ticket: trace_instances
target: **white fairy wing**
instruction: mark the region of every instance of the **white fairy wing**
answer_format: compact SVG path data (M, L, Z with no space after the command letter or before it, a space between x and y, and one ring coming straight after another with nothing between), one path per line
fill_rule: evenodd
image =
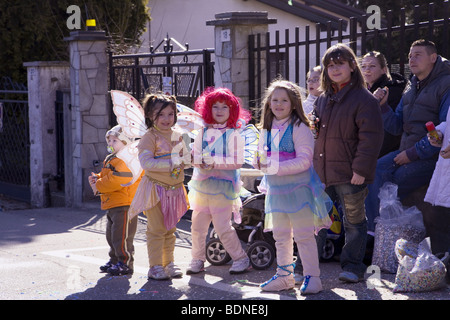
M183 133L188 133L189 137L194 138L198 135L199 130L205 126L205 123L200 114L192 109L186 106L177 103L177 108L178 112L177 117L177 122L173 128Z
M131 185L136 182L136 180L140 177L143 170L140 164L138 157L138 150L137 145L139 142L139 140L127 145L123 148L117 153L117 157L124 161L127 166L133 175L133 180L128 183L121 186L125 187Z
M248 164L252 165L252 162L258 148L259 134L259 132L255 126L251 124L248 124L242 129L241 134L244 138L245 139L244 156L244 162Z
M199 115L195 110L182 104L178 103L177 104L177 111L180 112L188 112L188 113L190 112L195 113Z
M145 122L145 117L143 108L137 100L126 92L115 90L111 90L111 94L113 105L113 110L116 116L118 124L122 127L123 131L128 137L133 138L137 138L141 137L146 133L147 129Z

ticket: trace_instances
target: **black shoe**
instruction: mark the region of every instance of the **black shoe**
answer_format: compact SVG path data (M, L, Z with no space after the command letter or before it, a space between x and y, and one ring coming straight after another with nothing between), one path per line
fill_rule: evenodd
M99 267L102 273L103 272L107 272L109 268L113 267L113 263L110 261L112 260L108 261L105 265Z
M131 274L133 273L133 270L128 267L128 266L121 262L118 262L118 263L111 267L107 270L108 273L114 276L117 276Z

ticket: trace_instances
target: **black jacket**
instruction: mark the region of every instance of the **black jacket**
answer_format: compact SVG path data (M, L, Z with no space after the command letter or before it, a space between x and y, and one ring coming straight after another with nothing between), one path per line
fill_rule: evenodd
M391 76L392 79L388 79L387 75L383 75L368 89L373 93L377 88L381 88L388 87L389 91L388 104L394 112L402 97L403 91L408 81L400 74L396 73L392 73ZM382 147L380 151L379 158L391 152L399 149L401 137L401 134L396 136L384 131L384 137Z

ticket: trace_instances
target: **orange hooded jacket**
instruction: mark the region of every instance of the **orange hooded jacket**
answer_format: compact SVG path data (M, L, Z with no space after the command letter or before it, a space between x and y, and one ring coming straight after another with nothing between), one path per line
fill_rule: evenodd
M107 210L111 208L130 205L133 199L142 176L133 184L130 186L125 187L122 185L129 183L132 179L132 174L123 160L119 159L114 153L106 157L103 163L103 167L100 173L96 174L97 178L96 186L101 198L101 210Z

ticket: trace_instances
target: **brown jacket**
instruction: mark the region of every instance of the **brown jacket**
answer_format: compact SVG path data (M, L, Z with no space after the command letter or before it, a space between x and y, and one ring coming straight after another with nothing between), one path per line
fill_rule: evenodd
M323 183L327 186L350 183L354 171L365 178L365 183L372 183L374 178L378 155L383 141L383 126L379 103L367 89L354 87L353 83L349 83L336 93L330 92L323 93L316 101L315 106L316 112L319 119L319 133L315 144L314 157L314 167Z

